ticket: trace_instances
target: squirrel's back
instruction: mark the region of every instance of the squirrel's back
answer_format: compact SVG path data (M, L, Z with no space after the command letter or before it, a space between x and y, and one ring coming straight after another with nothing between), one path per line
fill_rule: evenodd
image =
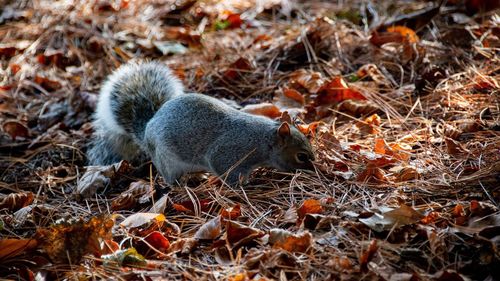
M148 122L165 102L183 93L183 85L172 73L170 69L164 65L156 62L145 62L143 63L129 63L122 66L113 72L108 78L101 90L96 112L95 119L96 124L111 133L124 135L131 134L142 140L145 127Z

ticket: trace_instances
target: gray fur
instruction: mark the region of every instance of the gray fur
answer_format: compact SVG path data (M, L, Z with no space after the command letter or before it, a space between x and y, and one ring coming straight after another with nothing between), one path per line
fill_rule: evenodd
M282 170L304 169L311 168L310 161L314 159L311 146L303 134L292 126L286 135L278 134L279 123L265 117L248 114L237 110L214 98L199 94L180 94L182 88L177 85L178 80L172 76L168 68L155 63L138 64L132 68L125 66L126 75L121 75L121 67L109 79L113 84L105 87L112 90L108 95L114 123L107 121L101 116L107 116L104 105L98 108L96 122L96 138L89 152L89 158L93 164L109 164L120 159L134 160L150 158L166 181L172 183L187 172L209 171L219 176L226 176L229 184L236 184L241 177L246 178L254 168L264 166L272 167ZM307 161L298 161L297 154L306 155Z

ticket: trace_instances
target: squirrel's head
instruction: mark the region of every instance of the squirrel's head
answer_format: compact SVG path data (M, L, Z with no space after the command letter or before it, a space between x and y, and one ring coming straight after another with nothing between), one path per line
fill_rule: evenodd
M283 122L278 128L276 134L278 146L277 157L277 165L281 170L290 171L298 169L310 170L314 169L312 162L314 158L313 150L309 141L304 134L300 132L297 128L290 126L287 122Z

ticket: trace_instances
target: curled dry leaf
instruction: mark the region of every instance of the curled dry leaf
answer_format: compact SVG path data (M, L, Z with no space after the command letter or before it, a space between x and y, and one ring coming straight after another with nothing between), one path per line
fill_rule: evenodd
M101 215L97 217L93 217L86 222L82 220L74 222L63 222L54 225L48 228L39 228L35 237L44 251L54 263L63 263L63 264L79 262L84 254L93 254L97 256L101 256L103 250L100 241L103 240L111 239L111 230L114 225L114 221L108 216Z
M321 73L307 70L303 69L299 69L290 74L290 84L292 87L299 88L301 87L306 89L309 93L316 94L323 84L323 79Z
M364 122L357 122L356 125L360 130L361 133L366 134L376 134L380 133L380 129L379 129L381 122L381 118L377 115L379 114L374 114L364 119L366 120L362 121Z
M368 264L374 257L378 250L378 247L377 240L373 239L370 243L367 250L363 252L359 259L360 266L362 271L367 271L368 269Z
M207 199L202 199L200 200L195 202L191 201L185 201L173 204L173 207L176 211L181 212L192 214L193 213L205 212L209 210L212 203L213 202Z
M131 266L144 267L147 263L146 259L140 254L139 254L135 248L127 248L129 249L119 250L111 254L100 256L103 260L105 265L110 266Z
M12 140L14 140L18 137L24 138L28 138L29 136L29 131L27 127L25 125L18 121L14 120L8 120L10 121L5 121L2 126L4 132L11 136Z
M382 169L376 166L372 165L369 164L362 172L358 174L357 179L357 181L362 182L388 182L390 181L388 177L386 176L386 172Z
M358 100L367 100L360 92L350 89L346 81L342 77L338 76L337 77L333 77L330 81L326 83L319 89L318 94L315 100L315 104L317 105L332 104L342 102L342 101L351 99Z
M312 234L306 231L301 233L295 234L286 230L280 229L272 229L269 233L269 243L275 248L280 248L289 252L296 252L305 253L311 249L313 243Z
M237 248L265 235L265 233L258 229L246 226L236 222L232 221L228 221L226 224L226 237L228 242L235 248Z
M306 199L297 210L298 219L297 220L297 224L300 225L300 224L303 220L306 214L319 214L323 213L324 209L319 200L313 199Z
M239 203L232 207L233 208L223 209L221 212L221 217L225 219L232 220L233 220L241 216L241 207Z
M171 243L171 244L168 250L169 253L177 253L177 252L183 255L186 255L190 253L196 248L198 244L198 240L194 238L180 238Z
M243 57L241 57L235 61L229 66L228 70L225 71L223 75L224 77L225 78L229 80L233 80L239 77L241 74L243 72L251 70L253 67L252 62L247 59Z
M12 258L28 251L36 248L38 244L37 240L33 239L12 239L6 238L4 239L0 239L0 261L4 261L10 258Z
M165 251L170 247L170 243L169 240L160 232L158 231L154 231L150 233L144 238L147 243L152 247L160 251Z
M110 184L113 179L119 174L130 172L131 168L127 161L122 161L113 165L103 166L91 166L87 167L87 170L83 176L79 180L76 187L76 193L85 198L93 197L98 189L103 188Z
M10 211L15 211L29 205L33 202L34 198L34 194L31 192L20 192L16 193L12 193L8 195L6 195L0 194L0 209L7 209Z
M263 103L259 104L255 104L247 105L241 109L241 111L252 114L265 116L270 118L273 119L280 117L282 114L279 108L273 104L269 103Z
M148 200L150 196L149 192L151 188L150 183L142 180L140 181L132 182L129 187L126 191L122 193L112 201L111 206L112 210L117 210L132 209L138 203L143 203Z
M402 143L395 143L387 144L384 139L379 138L375 139L374 152L380 154L390 156L393 158L403 161L408 161L410 157L409 151L411 150L411 146L410 148L409 145Z
M283 88L283 94L284 96L293 100L303 105L304 103L305 105L305 97L298 91L294 89L289 88L285 88L284 90Z
M152 224L159 224L165 222L166 220L165 216L163 214L153 213L136 213L129 216L123 221L120 224L120 226L130 231L131 230L138 227L145 228L149 227Z
M297 130L298 129L305 135L309 135L314 136L319 125L323 123L318 121L317 121L306 124L301 124L297 126Z
M221 221L222 220L221 216L217 216L204 224L198 229L193 238L200 240L213 240L217 238L221 233L222 228Z
M402 204L399 208L388 211L381 214L374 213L371 217L365 218L360 218L359 221L366 225L376 232L388 231L394 228L410 224L414 224L424 218L422 214L418 212L411 207L404 204Z

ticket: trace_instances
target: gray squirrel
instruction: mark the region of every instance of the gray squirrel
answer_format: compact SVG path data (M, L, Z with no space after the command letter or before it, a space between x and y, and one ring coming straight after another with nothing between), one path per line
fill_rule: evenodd
M312 148L308 140L299 130L285 122L278 122L265 117L241 112L212 97L195 93L184 93L183 85L172 73L168 67L157 62L141 62L122 65L110 75L101 89L93 124L95 132L88 153L89 165L107 165L124 160L131 162L138 162L150 159L167 183L173 183L185 173L192 172L208 171L226 180L227 184L234 185L242 179L246 179L252 170L258 167L270 167L285 171L300 169L312 170L314 157Z

